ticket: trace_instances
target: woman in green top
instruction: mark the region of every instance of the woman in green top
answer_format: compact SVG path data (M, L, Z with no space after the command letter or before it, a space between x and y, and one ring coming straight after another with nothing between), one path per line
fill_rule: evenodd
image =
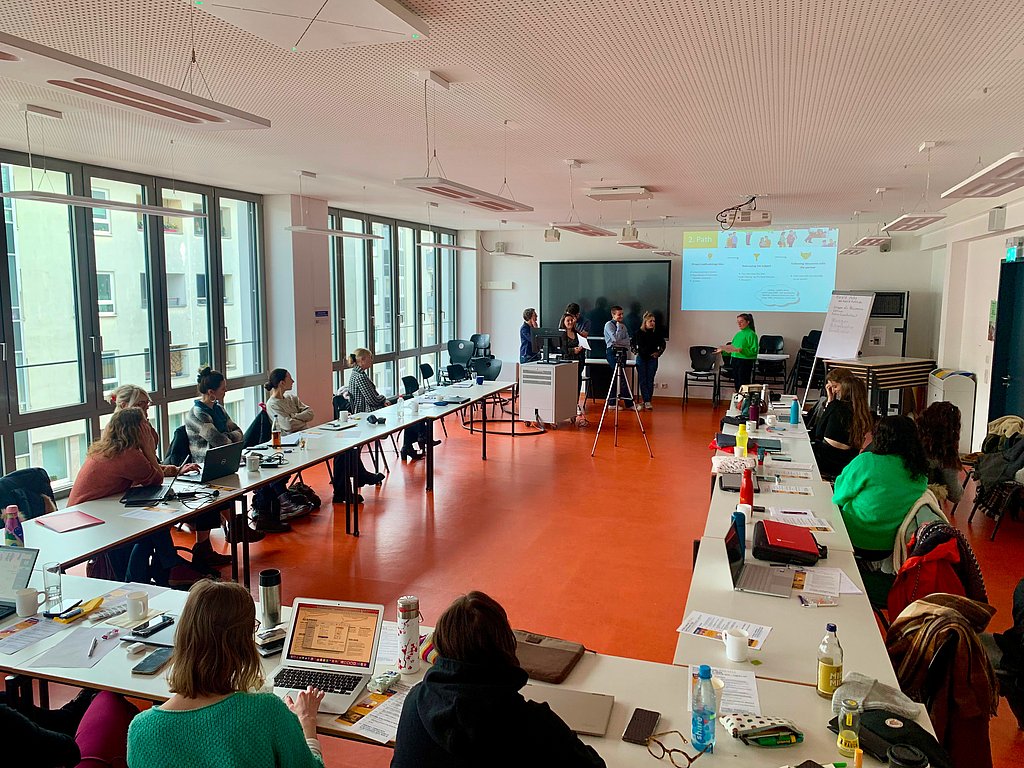
M840 509L856 554L863 560L873 561L882 560L891 555L899 528L908 513L927 488L928 467L915 423L907 416L893 416L880 419L873 433L873 443L846 466L835 482L833 501Z
M757 358L759 345L753 317L751 313L742 313L737 316L738 331L730 344L726 344L716 349L718 353L725 352L731 354L731 362L735 391L739 391L742 386L751 383L753 368Z
M255 608L249 592L238 583L201 581L193 586L179 620L168 681L173 695L168 701L135 717L128 731L128 765L132 768L249 768L277 766L283 768L324 768L316 733L316 715L324 693L311 688L300 693L294 703L289 696L283 701L271 693L256 693L264 681L254 638Z

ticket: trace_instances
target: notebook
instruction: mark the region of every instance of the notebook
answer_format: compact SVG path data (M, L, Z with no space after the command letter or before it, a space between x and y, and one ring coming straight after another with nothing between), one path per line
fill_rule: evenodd
M734 590L787 598L791 597L793 589L793 572L783 566L772 566L746 562L744 550L741 543L735 520L733 520L725 538L725 546Z
M294 698L310 684L326 692L319 711L341 714L358 700L374 670L383 623L384 606L362 603L296 598L293 604L281 664L270 677L278 696L290 695Z
M605 736L614 702L614 696L606 694L593 693L560 687L536 685L529 683L522 689L522 695L528 700L547 704L575 733L596 736Z
M28 587L32 571L39 553L38 549L19 547L0 546L0 618L4 618L14 613L16 609L16 591Z
M61 533L102 524L103 520L78 510L52 513L35 518L36 523L56 532Z
M516 654L520 665L528 674L531 679L557 684L563 682L582 656L585 649L583 645L579 643L520 630L514 630L517 643Z

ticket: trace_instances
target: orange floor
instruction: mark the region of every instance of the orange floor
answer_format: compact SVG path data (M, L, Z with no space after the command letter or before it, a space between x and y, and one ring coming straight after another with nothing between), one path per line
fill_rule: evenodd
M360 539L344 534L344 507L326 503L320 512L296 523L291 533L271 536L252 547L254 572L270 566L282 569L284 600L305 596L354 599L385 604L392 619L397 596L418 594L425 622L431 624L453 596L471 589L482 589L503 602L514 626L574 639L599 652L670 663L690 581L692 541L703 532L709 497L707 444L716 430L721 413L698 401L681 410L678 401L667 401L643 416L655 457L649 459L633 414L623 413L618 447L613 446L613 429L606 423L594 459L590 455L596 428L565 427L537 437L492 437L488 442L488 462L481 461L479 435L472 436L449 417L448 438L436 450L435 493L423 493L424 462L402 464L388 448L391 471L380 489L365 489ZM1023 572L1018 559L1024 543L1024 522L1006 520L994 545L987 540L992 523L979 515L970 532L997 612L992 629L1001 630L1010 624L1010 594ZM1024 763L1024 738L1004 702L990 732L997 766ZM324 738L328 766L387 766L389 750ZM325 469L303 473L327 502L331 494ZM965 529L971 497L967 497L956 520ZM818 637L807 638L808 663L812 665ZM600 412L591 404L594 423Z

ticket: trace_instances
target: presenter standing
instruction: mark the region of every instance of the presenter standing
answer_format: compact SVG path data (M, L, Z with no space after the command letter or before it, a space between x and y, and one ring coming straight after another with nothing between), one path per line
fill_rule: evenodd
M539 322L537 313L535 309L531 307L524 310L523 315L524 322L520 329L520 363L525 363L532 362L539 359L539 355L534 352L533 348L532 329L539 327Z
M639 382L640 398L642 407L646 410L653 410L652 404L655 376L658 369L659 358L666 348L666 342L663 334L660 329L656 328L656 317L648 311L643 314L641 327L632 339L632 349L636 356L636 364Z
M625 363L625 354L630 346L630 337L627 329L623 321L624 311L622 307L617 305L610 308L612 319L605 324L604 331L604 338L606 345L606 358L612 372L615 370L617 354ZM620 395L629 392L624 370L620 368L620 374L618 386L613 392L617 391ZM620 408L633 409L633 401L627 398L621 398L618 403Z
M751 383L753 369L758 353L758 337L756 333L753 315L749 313L742 313L737 316L737 324L739 329L730 343L717 348L716 352L725 352L732 355L732 368L735 388L738 392L743 385Z

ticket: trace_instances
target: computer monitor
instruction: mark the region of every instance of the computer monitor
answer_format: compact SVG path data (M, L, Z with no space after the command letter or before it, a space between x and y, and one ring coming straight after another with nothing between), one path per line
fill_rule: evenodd
M531 329L531 334L535 351L541 353L541 358L538 362L549 364L555 362L550 359L551 352L556 348L560 355L564 354L567 337L565 329L540 327Z

